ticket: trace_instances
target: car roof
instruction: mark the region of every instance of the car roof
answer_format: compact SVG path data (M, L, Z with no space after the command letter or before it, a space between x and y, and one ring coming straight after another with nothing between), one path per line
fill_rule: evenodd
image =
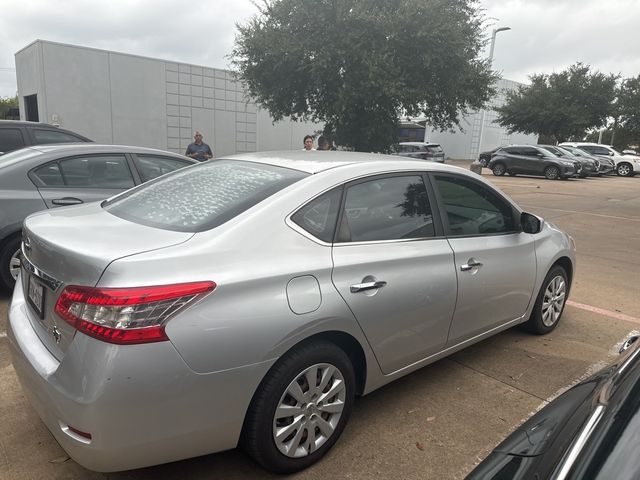
M169 154L175 156L183 156L177 153L146 147L122 145L115 145L91 143L79 142L81 143L61 143L34 145L27 148L43 153L58 153L62 154L98 153L107 151L119 153L124 153L128 152L137 153L146 153Z
M0 156L0 169L9 167L15 164L25 164L25 167L32 168L36 165L53 160L61 156L80 155L86 155L106 153L120 153L153 154L178 158L194 164L199 162L195 160L176 153L145 147L118 145L107 145L82 142L84 143L52 144L46 144L27 147L7 153L7 154Z
M439 144L438 143L430 142L399 142L399 145L416 146L439 146Z
M297 151L275 151L239 154L230 156L225 156L224 159L234 159L267 164L293 169L313 174L332 169L354 164L369 165L386 162L395 164L400 168L407 168L414 167L423 171L427 167L434 170L453 171L459 171L458 167L443 165L432 162L428 162L390 155L370 153L339 151Z

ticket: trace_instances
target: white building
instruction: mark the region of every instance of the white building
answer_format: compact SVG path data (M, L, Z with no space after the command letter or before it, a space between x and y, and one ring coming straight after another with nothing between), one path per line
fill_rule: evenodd
M15 54L21 119L49 122L77 132L97 142L112 144L126 144L152 147L181 153L193 139L193 131L199 130L218 156L243 152L274 150L301 149L303 136L322 130L322 124L286 120L273 124L268 112L257 107L231 71L40 40L36 40ZM477 158L482 112L477 112L461 120L462 130L455 133L426 130L424 138L441 144L449 158L468 159ZM537 143L536 136L509 133L494 123L496 112L489 108L486 112L482 146L483 151L508 143ZM501 105L505 100L504 89L517 89L518 83L501 79L498 84L499 94L491 101L491 106Z
M242 85L230 71L72 45L37 40L15 54L21 119L45 121L75 131L100 143L140 145L183 153L193 140L193 130L200 130L217 155L265 150L302 149L304 136L321 129L320 125L286 120L273 125L268 112L258 109L253 101L246 96Z
M523 84L514 81L502 79L496 84L497 95L492 98L484 113L484 124L480 146L481 126L484 111L477 111L463 118L460 123L461 128L455 133L439 131L427 128L425 132L425 141L439 143L443 148L448 158L465 159L477 159L479 152L490 150L501 145L516 144L537 144L538 136L515 133L509 134L507 130L496 123L497 113L493 108L503 105L506 100L506 92L515 90Z

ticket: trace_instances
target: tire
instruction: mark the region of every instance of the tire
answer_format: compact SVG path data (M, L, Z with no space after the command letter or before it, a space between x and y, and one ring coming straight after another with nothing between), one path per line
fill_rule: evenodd
M20 266L16 256L20 249L21 238L18 234L8 238L6 242L0 247L0 283L10 290L12 290L15 284L14 274L17 276Z
M491 169L492 169L493 174L496 176L501 176L505 174L506 172L506 168L504 164L499 162L493 165Z
M633 173L633 168L631 164L624 162L620 163L616 166L616 171L619 176L628 177L633 176L634 172Z
M567 275L563 267L556 265L547 273L537 297L535 305L529 320L523 325L527 330L533 333L541 335L551 332L558 324L565 307L568 289Z
M560 171L558 167L554 166L549 166L545 168L544 172L545 178L549 179L550 180L555 180L559 178L560 176Z
M248 454L265 469L275 473L292 473L308 467L322 458L336 442L344 429L352 409L355 392L355 376L353 366L347 354L337 346L327 341L319 341L304 345L292 351L279 360L262 381L250 405L243 430L242 443ZM325 374L331 375L323 390L312 393L309 383L310 376L321 384ZM297 419L292 415L275 417L278 409L297 409ZM320 401L323 394L335 390L324 402L330 402L332 409L327 409L328 404ZM310 441L311 431L315 439L315 446ZM288 392L298 392L298 399ZM286 436L278 438L277 431ZM316 374L309 375L315 368ZM301 428L293 428L297 423Z

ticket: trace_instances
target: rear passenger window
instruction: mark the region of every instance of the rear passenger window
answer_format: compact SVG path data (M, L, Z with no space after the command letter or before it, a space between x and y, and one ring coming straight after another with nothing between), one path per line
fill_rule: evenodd
M347 189L344 209L338 235L338 242L355 242L406 239L430 237L435 236L432 212L424 182L422 176L397 176L381 178L352 185Z
M64 180L66 186L73 187L114 188L120 189L134 187L134 181L125 157L120 155L107 155L103 156L76 157L63 160L59 162L60 167Z
M81 138L62 132L51 130L38 129L34 129L33 133L35 141L35 144L51 144L58 143L81 142L85 142Z
M4 153L19 149L24 147L24 142L22 134L19 129L11 128L2 128L0 131L0 153Z
M291 220L313 236L325 242L330 243L333 239L336 223L340 205L342 188L337 188L316 198L303 207L291 217Z
M509 233L517 231L513 208L488 187L467 179L451 175L435 175L436 183L440 193L448 221L450 235L480 235Z
M51 163L43 166L33 171L33 175L45 186L63 186L64 182L59 167L57 163Z

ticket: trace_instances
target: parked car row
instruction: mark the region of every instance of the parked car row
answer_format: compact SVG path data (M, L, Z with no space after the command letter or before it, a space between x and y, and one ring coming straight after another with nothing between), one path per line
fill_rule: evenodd
M500 147L480 154L479 161L483 166L490 168L496 176L507 174L514 175L520 174L544 176L549 179L564 179L576 176L581 177L604 175L615 171L619 176L632 176L640 171L640 157L624 156L610 147L582 142L556 145L512 145Z

